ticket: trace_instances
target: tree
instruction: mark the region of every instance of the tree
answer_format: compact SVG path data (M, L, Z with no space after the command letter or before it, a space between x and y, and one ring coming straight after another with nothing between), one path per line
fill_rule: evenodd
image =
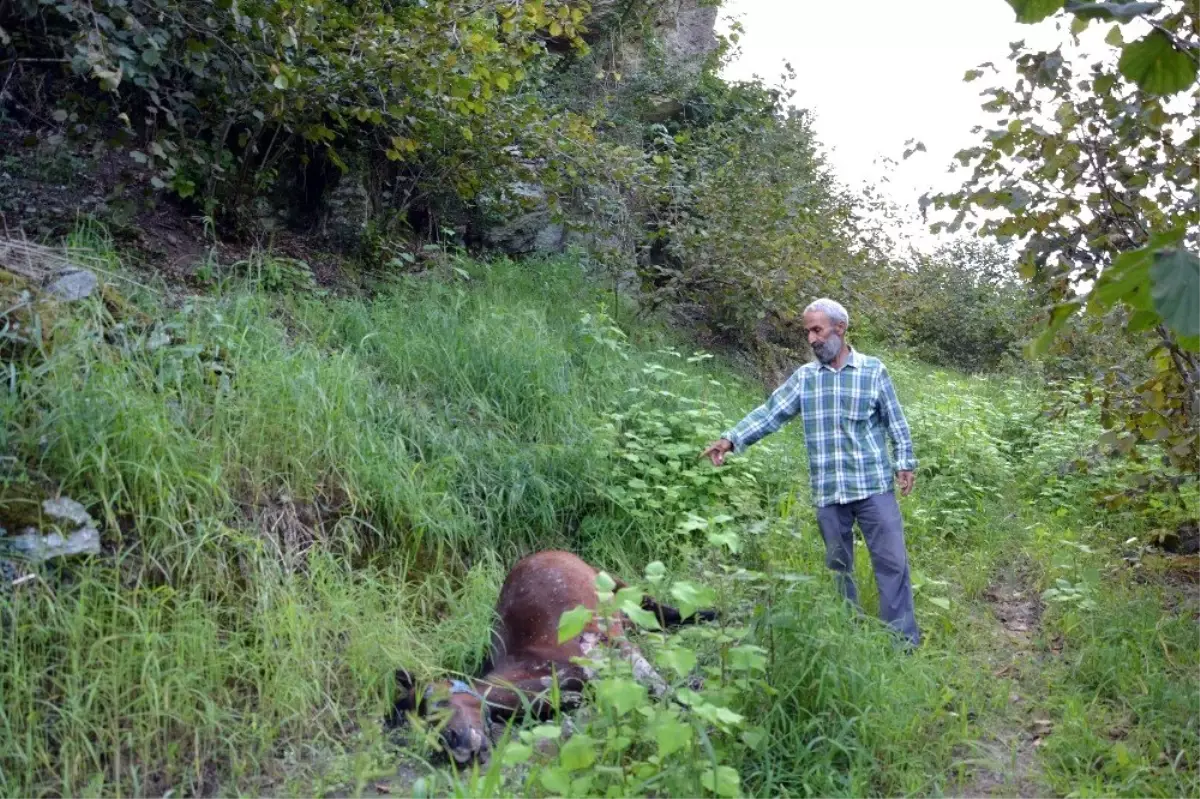
M1045 353L1059 329L1080 312L1096 324L1117 305L1125 307L1124 334L1145 340L1154 370L1148 379L1136 380L1110 373L1096 396L1103 405L1107 440L1128 454L1141 442L1158 442L1173 465L1191 472L1197 471L1200 399L1200 262L1194 254L1200 237L1196 188L1200 167L1194 157L1200 138L1190 106L1198 102L1196 12L1182 3L1116 3L1051 0L1010 0L1022 21L1037 21L1061 8L1074 17L1071 28L1074 38L1096 20L1115 20L1105 40L1111 51L1080 71L1061 51L1034 52L1018 41L1011 49L1016 81L987 89L983 108L1000 117L998 126L983 131L983 142L956 155L972 172L960 191L922 199L922 205L956 211L953 221L933 224L935 231L974 224L966 216L984 212L980 233L1021 243L1021 274L1033 282L1048 305L1047 324L1031 351ZM1122 26L1134 20L1149 25L1149 33L1126 45ZM966 73L968 82L998 71L993 64Z

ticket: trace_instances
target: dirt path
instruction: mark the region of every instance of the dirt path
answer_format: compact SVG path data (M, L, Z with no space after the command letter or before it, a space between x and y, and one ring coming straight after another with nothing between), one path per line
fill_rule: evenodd
M966 758L975 767L966 782L952 790L952 794L968 797L986 796L1037 797L1051 795L1041 771L1037 750L1043 740L1052 730L1052 722L1040 711L1038 698L1041 657L1035 650L1042 610L1040 597L1021 570L1013 568L998 577L985 593L1000 666L993 671L992 677L1011 681L1007 712L997 717Z

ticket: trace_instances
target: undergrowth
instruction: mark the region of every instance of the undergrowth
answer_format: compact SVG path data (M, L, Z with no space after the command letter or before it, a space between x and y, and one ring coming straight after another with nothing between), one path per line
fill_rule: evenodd
M5 466L0 514L7 520L49 486L84 503L104 525L105 553L85 564L28 567L36 578L0 595L5 645L0 651L0 794L67 795L359 792L407 762L403 790L475 795L699 793L781 795L941 794L971 785L970 746L1009 715L1010 681L988 674L1006 654L989 641L985 590L1017 552L1048 609L1028 656L1041 663L1043 711L1056 725L1039 752L1045 787L1055 793L1193 795L1197 790L1196 620L1157 577L1162 563L1140 546L1136 568L1122 555L1149 525L1133 511L1107 512L1095 503L1098 488L1120 489L1130 468L1106 463L1075 470L1097 425L1083 410L1048 420L1038 388L1021 379L970 379L888 356L921 458L917 492L903 501L924 649L901 654L876 620L871 566L861 545L856 569L866 612L859 616L836 600L807 498L802 440L790 427L718 471L696 460L701 447L761 399L713 358L695 352L587 284L571 260L458 262L453 270L396 280L369 299L274 293L246 279L218 281L207 294L171 301L156 289L120 283L128 308L91 299L57 316L46 346L14 353L0 408ZM496 591L517 556L549 546L571 549L615 575L636 580L653 561L725 611L729 624L681 643L645 635L651 654L697 668L708 682L685 716L638 702L614 716L602 693L577 742L543 763L517 748L483 772L457 775L427 764L411 739L399 753L379 723L391 705L393 671L473 673L483 659ZM564 754L602 766L587 783L561 760ZM517 731L512 745L529 747L531 731ZM1187 497L1171 514L1195 512Z

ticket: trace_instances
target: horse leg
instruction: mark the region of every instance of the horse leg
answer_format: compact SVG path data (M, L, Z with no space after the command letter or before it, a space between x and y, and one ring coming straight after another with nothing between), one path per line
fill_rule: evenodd
M507 720L527 712L539 721L552 717L556 709L575 709L582 703L582 691L588 677L581 667L573 665L562 666L555 663L553 673L539 676L530 674L506 676L502 674L491 674L481 680L486 686L482 692L491 717ZM559 695L558 708L551 700L556 681Z

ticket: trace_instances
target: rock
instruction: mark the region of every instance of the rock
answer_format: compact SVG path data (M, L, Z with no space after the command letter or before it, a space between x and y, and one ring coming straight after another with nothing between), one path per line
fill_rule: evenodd
M100 534L94 527L87 526L65 536L58 533L42 534L34 528L27 528L22 534L0 539L0 543L11 551L15 551L28 561L37 562L63 556L81 554L98 554L100 550Z
M85 269L67 269L62 271L45 287L47 292L58 299L65 301L74 301L81 300L89 296L97 289L99 282L95 273Z
M371 196L367 188L367 179L364 170L353 164L351 170L340 177L327 200L320 224L320 232L334 248L344 252L352 252L360 247L372 216Z
M42 509L45 515L54 520L63 520L71 523L77 527L94 526L94 521L82 504L68 497L58 497L60 498L45 500L42 504Z
M642 118L651 123L661 123L676 117L683 113L685 106L680 100L672 97L652 96L647 98L648 107Z
M534 206L533 210L518 214L503 222L488 228L484 231L484 239L488 245L514 255L537 253L557 253L565 249L566 233L564 226L555 222L549 209L545 204L546 198L544 189L539 185L527 182L515 182L508 187L508 193L524 206Z
M57 557L80 554L98 554L100 550L100 535L93 519L82 504L68 496L45 500L41 503L42 517L62 531L45 532L34 526L25 526L18 535L6 536L4 529L0 527L0 551L18 555L19 559L31 562L38 562Z

